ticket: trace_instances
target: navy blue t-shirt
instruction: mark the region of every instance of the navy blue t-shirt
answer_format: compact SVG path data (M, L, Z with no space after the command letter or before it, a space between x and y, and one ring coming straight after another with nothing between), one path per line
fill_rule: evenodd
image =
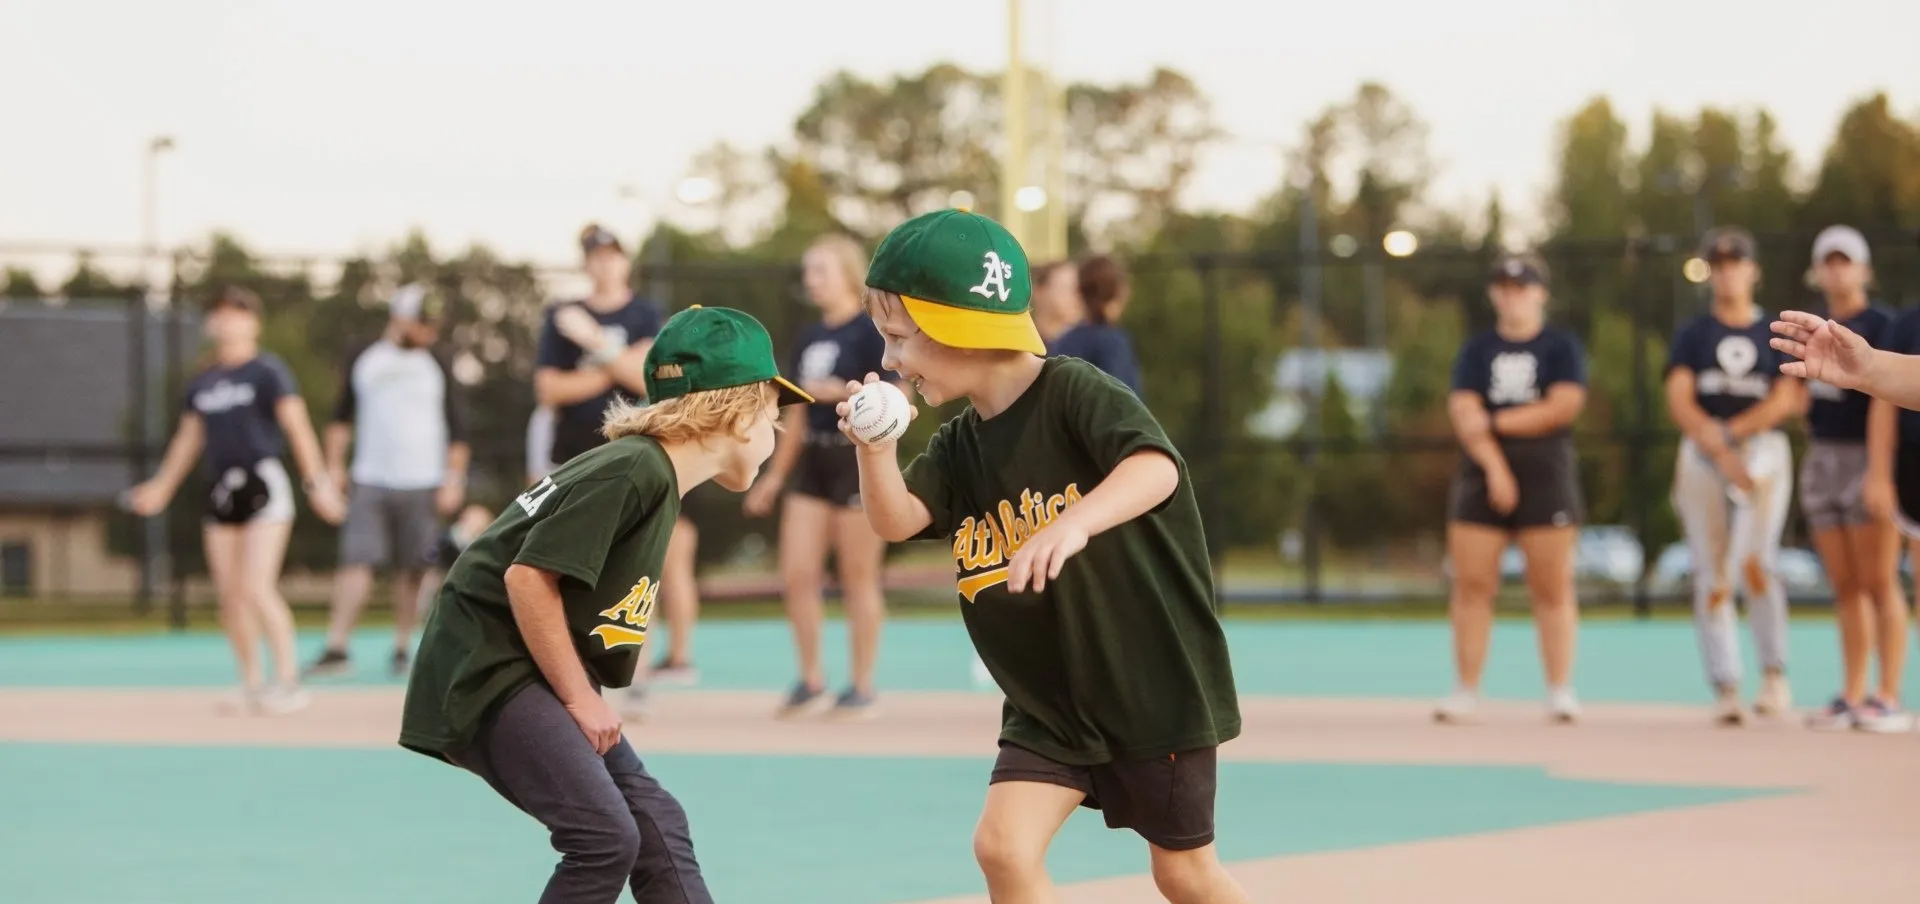
M1894 353L1906 355L1920 355L1920 308L1900 312L1881 334L1881 342L1878 347ZM1899 412L1898 419L1900 445L1905 446L1920 445L1920 412L1902 408Z
M1140 371L1129 334L1121 327L1111 324L1098 324L1083 322L1056 336L1048 345L1047 352L1048 356L1062 356L1082 359L1126 385L1138 398L1142 393L1142 383Z
M1586 386L1587 369L1584 351L1578 339L1569 331L1547 325L1531 339L1518 342L1507 339L1492 330L1476 334L1463 343L1453 368L1452 389L1472 391L1480 396L1491 413L1544 400L1549 388L1558 382Z
M1809 380L1807 385L1811 401L1807 415L1810 432L1814 438L1857 442L1865 440L1871 397L1856 390L1842 390L1823 381ZM1882 348L1887 337L1887 329L1894 319L1894 313L1883 307L1871 305L1842 323L1849 329L1863 337L1875 348Z
M1778 368L1787 358L1770 347L1770 318L1763 312L1757 312L1756 319L1749 326L1738 328L1728 326L1709 314L1700 315L1680 328L1670 349L1667 370L1684 367L1692 371L1695 378L1695 401L1708 416L1721 420L1732 418L1757 404L1768 396L1775 381L1783 378Z
M233 367L215 365L193 377L186 387L184 405L201 418L205 428L205 447L202 457L211 474L237 467L251 467L264 460L279 457L284 450L284 438L275 416L275 404L283 397L297 393L297 385L285 362L270 353L262 352L253 359Z
M604 442L598 433L606 410L617 397L637 402L636 395L617 385L600 395L559 409L555 421L552 452L553 463L559 464ZM650 300L634 297L628 304L618 310L602 312L574 301L595 317L612 343L629 346L658 335L663 319L659 306ZM535 367L549 367L564 371L577 370L584 351L559 332L555 325L555 315L562 305L554 305L544 313Z
M789 372L798 383L824 379L847 381L863 380L867 373L877 373L885 380L889 375L883 364L885 341L868 314L864 312L835 327L818 321L808 326L795 346ZM838 435L838 417L835 404L820 403L807 406L807 425L810 433Z

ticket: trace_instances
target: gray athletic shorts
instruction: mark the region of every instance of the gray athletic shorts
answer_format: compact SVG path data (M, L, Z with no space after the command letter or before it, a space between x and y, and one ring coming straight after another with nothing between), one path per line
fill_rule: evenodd
M1799 485L1801 509L1810 531L1822 531L1844 526L1870 523L1872 519L1864 504L1863 487L1867 464L1867 452L1864 443L1816 439L1811 442L1802 463Z
M350 490L348 515L341 532L339 559L341 565L384 567L390 563L407 570L420 570L437 543L440 528L434 489L416 490L394 490L355 483Z

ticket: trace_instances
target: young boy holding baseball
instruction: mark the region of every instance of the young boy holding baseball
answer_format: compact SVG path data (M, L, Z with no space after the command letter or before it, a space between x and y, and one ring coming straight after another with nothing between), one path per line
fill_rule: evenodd
M462 553L449 572L422 636L405 700L400 745L467 769L548 828L562 858L539 900L548 904L612 904L628 884L638 904L707 904L711 901L693 854L690 831L682 806L650 776L621 733L621 719L601 696L601 687L625 687L633 680L659 590L660 571L684 493L709 479L734 492L745 491L773 450L778 406L813 401L778 375L771 341L760 323L738 310L693 307L669 319L644 359L648 408L615 402L601 427L608 443L572 458L523 494Z
M950 539L963 617L978 653L1006 697L998 757L973 845L994 901L1043 902L1055 900L1043 858L1054 835L1079 805L1102 810L1108 827L1131 829L1147 841L1155 883L1173 904L1236 904L1250 900L1219 862L1213 845L1217 746L1239 735L1241 720L1197 505L1185 463L1150 413L1127 387L1077 359L1048 358L1029 312L1031 285L1025 252L999 224L964 210L942 210L907 221L884 238L869 268L867 304L886 344L884 363L933 405L964 397L971 407L944 425L903 474L892 442L866 444L842 421L859 448L860 493L868 519L885 539Z

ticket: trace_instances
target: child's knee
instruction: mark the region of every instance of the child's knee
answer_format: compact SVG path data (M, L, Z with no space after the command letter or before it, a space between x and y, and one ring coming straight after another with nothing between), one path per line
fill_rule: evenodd
M641 852L642 836L632 814L623 810L622 812L581 814L581 821L575 825L554 832L554 844L566 860L585 868L624 876L631 871Z
M999 824L983 821L976 829L973 840L974 855L981 870L990 881L1011 881L1041 875L1044 871L1045 844L1028 838Z
M1209 901L1223 871L1213 845L1209 844L1197 849L1177 851L1154 846L1150 847L1152 874L1155 882L1162 895L1175 904Z

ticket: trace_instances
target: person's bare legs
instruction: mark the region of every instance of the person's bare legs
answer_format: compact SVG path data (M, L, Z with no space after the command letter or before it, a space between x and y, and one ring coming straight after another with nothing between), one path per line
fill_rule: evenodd
M853 690L868 699L875 695L874 675L885 613L882 573L886 544L874 531L864 513L858 509L835 509L832 516L835 550L843 602L849 627Z
M692 641L699 613L699 592L696 573L698 530L689 519L683 518L676 521L670 541L669 554L663 568L661 596L670 637L665 665L678 667L690 666L692 662Z
M247 586L244 577L245 535L243 526L209 525L203 529L203 549L218 602L219 619L233 652L243 688L250 694L259 692L264 682L259 657L259 630L253 606L247 596Z
M1576 597L1573 555L1578 528L1572 525L1561 527L1538 527L1518 530L1516 541L1526 558L1526 576L1546 681L1549 689L1569 688L1576 654L1579 613Z
M402 569L395 576L394 616L395 620L395 653L403 655L411 653L413 633L418 623L418 603L424 576L421 569Z
M343 565L336 570L330 603L329 627L326 639L326 649L343 653L347 651L353 629L362 614L374 581L373 568L369 565Z
M1220 862L1215 844L1210 844L1192 850L1174 851L1149 843L1151 869L1157 888L1170 904L1252 904L1251 898Z
M244 578L248 602L255 609L274 660L276 683L289 688L298 684L298 664L295 657L295 630L290 607L279 591L278 584L292 526L290 521L256 523L245 526Z
M1855 545L1855 530L1841 526L1834 526L1812 532L1813 545L1821 561L1833 593L1833 604L1842 654L1842 684L1840 695L1849 707L1857 708L1863 703L1868 682L1872 643L1873 615L1864 580L1871 574L1858 566L1868 564L1856 556L1865 551Z
M1059 899L1045 867L1045 858L1050 842L1086 795L1078 790L1040 782L1008 781L990 784L985 804L973 838L974 855L988 886L989 899L995 904L1058 904Z
M1879 660L1877 697L1890 704L1900 702L1907 647L1908 612L1898 573L1901 542L1896 528L1888 521L1848 527L1849 539L1861 567L1856 578L1869 605L1873 637Z
M1510 539L1504 530L1484 525L1455 521L1448 525L1448 548L1452 571L1449 610L1452 631L1457 684L1454 694L1443 701L1435 717L1445 720L1470 718L1473 714L1490 642L1494 613L1494 601L1500 582L1499 560Z
M824 580L824 562L831 536L832 508L825 500L796 493L788 493L782 503L779 537L779 554L785 611L792 630L799 667L801 687L796 687L781 711L788 715L813 703L812 694L823 694L826 686L820 651L823 620L822 584Z

